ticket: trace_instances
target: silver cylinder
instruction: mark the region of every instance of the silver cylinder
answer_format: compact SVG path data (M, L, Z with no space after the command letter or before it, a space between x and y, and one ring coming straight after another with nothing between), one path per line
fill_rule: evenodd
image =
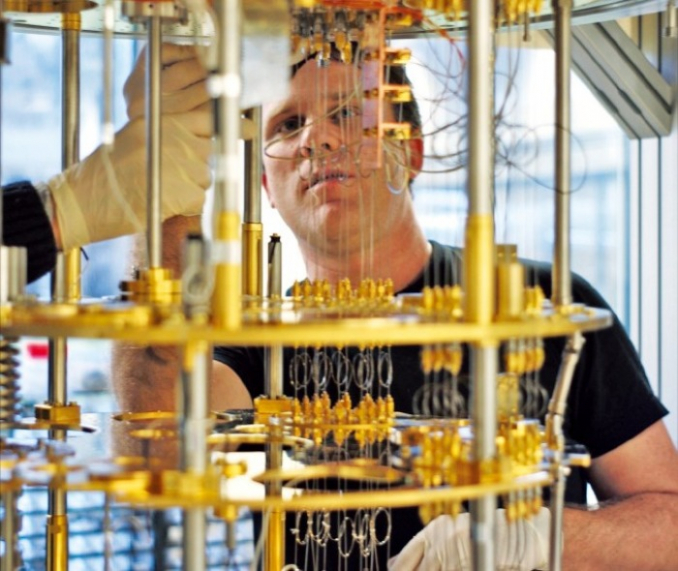
M469 112L468 134L469 148L468 186L469 214L487 214L493 212L494 150L494 82L493 75L494 53L494 3L488 0L478 0L469 3L469 36L468 45L469 49L468 60L469 60L467 97Z
M260 106L246 110L245 117L253 123L255 127L255 136L251 139L245 141L245 191L244 212L243 221L246 223L261 223L262 195L261 189L262 183L262 163L261 159L263 150L261 137L262 117L262 110Z
M63 72L62 95L62 168L67 168L79 161L80 93L80 31L68 29L63 31L63 45L62 64ZM93 193L97 189L92 189Z
M282 292L282 247L279 235L273 234L270 239L268 246L268 292L269 300L274 303L281 298ZM271 398L276 398L283 395L283 346L272 346L266 350L267 358L267 373L265 377L265 394Z
M198 475L205 475L207 468L207 439L209 420L208 402L209 372L211 365L211 345L205 343L192 348L191 369L182 372L183 412L182 451L182 469L186 472ZM183 569L206 569L206 514L203 508L184 510L183 531Z
M210 84L211 91L216 100L217 110L215 193L215 214L222 212L236 212L238 208L239 178L239 164L238 151L240 131L240 95L242 90L240 68L242 25L242 6L240 0L222 0L214 5L218 13L221 31L221 44L218 55L218 69L216 74L211 77Z
M209 371L211 363L211 348L208 343L191 347L192 359L191 357L192 366L191 370L184 371L182 376L183 412L182 451L182 468L186 471L199 474L205 474L207 463L207 432L209 425L208 395L209 391Z
M161 173L161 53L162 32L161 23L159 17L149 17L148 22L148 37L146 77L147 167L147 242L148 264L149 268L159 268L162 263L162 201L161 190L162 186Z
M271 298L280 298L282 294L282 246L279 234L272 234L268 246L268 296Z
M184 511L183 530L183 562L182 569L192 569L201 570L206 569L206 547L207 525L205 511L204 509L190 509Z
M552 300L555 306L566 306L572 304L570 245L569 237L570 223L570 199L571 195L570 180L570 141L571 119L570 96L571 46L571 26L572 0L552 0L555 14L556 62L556 160L555 225Z
M469 142L468 194L469 205L468 212L470 220L478 217L491 216L493 212L494 152L494 5L491 0L480 0L469 3L469 73L467 93L469 112L468 136ZM496 417L496 385L498 356L496 347L475 346L471 350L472 406L472 418L475 432L474 445L474 456L481 470L495 455ZM471 503L471 533L473 568L477 571L494 571L494 533L496 498L490 494ZM494 299L479 299L478 304L492 306ZM493 259L489 256L482 263L491 264ZM489 268L485 268L483 275L492 273ZM473 251L483 251L482 247Z
M115 19L115 10L113 0L105 0L103 8L103 22L104 26L103 33L104 42L103 47L103 135L103 143L106 145L112 145L114 138L113 107L113 94L114 76L113 53L113 35Z
M206 475L208 463L207 436L210 428L209 407L209 390L212 348L208 342L197 341L185 346L181 378L179 411L181 422L181 467L183 471L197 475ZM208 274L208 251L207 244L200 235L195 234L188 236L184 249L182 293L184 307L187 318L199 322L206 320L208 314L210 293ZM206 521L205 509L200 508L184 510L183 535L183 569L205 569Z
M497 410L496 399L496 382L498 370L498 350L493 347L475 347L471 349L472 407L472 415L474 430L474 458L480 465L481 474L484 465L496 457L496 453ZM487 495L471 502L471 535L474 570L490 571L495 569L494 531L495 523L496 499L495 495Z

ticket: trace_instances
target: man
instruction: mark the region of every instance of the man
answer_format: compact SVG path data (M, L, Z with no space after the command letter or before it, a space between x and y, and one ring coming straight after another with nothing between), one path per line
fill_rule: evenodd
M147 151L144 115L144 84L146 55L143 51L125 86L125 92L129 121L117 134L112 148L100 146L90 155L43 184L23 182L10 184L3 188L2 228L4 245L21 246L28 249L28 282L33 281L53 268L57 250L65 251L99 241L144 230L146 223L146 195ZM205 74L192 47L164 44L161 55L163 67L162 166L163 187L162 202L163 219L178 215L196 215L201 212L206 191L211 183L209 164L211 148L211 116L208 95L203 81Z
M401 192L421 169L422 140L386 145L383 165L378 165L376 141L364 138L362 128L374 124L374 105L361 103L361 93L375 85L377 69L312 58L295 67L289 95L283 101L264 107L264 185L268 198L297 237L309 278L334 283L347 276L355 286L364 277L392 279L397 292L421 291L424 285L459 282L459 251L427 241L413 213L412 192ZM596 511L567 508L564 521L565 569L672 569L678 560L678 457L661 418L667 413L651 394L641 366L618 321L613 329L589 335L568 402L567 435L588 446L594 458L588 477L600 499L614 502ZM173 387L177 376L177 357L172 349L160 347L141 352L119 347L115 383L120 405L125 410L174 409ZM252 408L252 399L263 392L264 364L261 348L216 348L211 387L211 405L214 410ZM444 524L429 524L390 565L397 569L455 569L468 540L468 527ZM421 371L418 347L392 348L394 377L389 389L399 411L412 412L414 398L427 380ZM337 542L327 541L327 549L306 548L288 532L288 561L302 568L360 568L371 563L354 550L346 560ZM388 559L398 554L421 527L413 510L393 510L388 546L378 548L374 568L385 569ZM547 341L547 361L539 377L547 390L553 388L563 341ZM604 307L604 302L583 280L575 280L573 292L577 301ZM176 218L167 222L165 243L194 224L191 220ZM513 550L515 568L530 569L544 563L544 552L533 560ZM313 386L300 387L284 367L286 394L312 393ZM537 279L550 295L549 271L535 264ZM573 481L569 498L583 501L584 482ZM403 107L386 105L385 120L398 120ZM179 254L176 246L164 253L167 264L177 264ZM531 544L544 540L543 533L529 533ZM341 521L335 519L329 535L335 538ZM364 395L365 388L352 384L350 390ZM288 528L295 523L293 514L287 514ZM286 351L286 365L294 355Z

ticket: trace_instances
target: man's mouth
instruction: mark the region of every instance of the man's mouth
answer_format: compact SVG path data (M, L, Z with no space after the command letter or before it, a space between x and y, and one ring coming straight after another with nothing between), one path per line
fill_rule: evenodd
M313 173L309 182L308 187L311 188L319 184L330 182L344 182L351 178L349 174L341 170L327 170Z

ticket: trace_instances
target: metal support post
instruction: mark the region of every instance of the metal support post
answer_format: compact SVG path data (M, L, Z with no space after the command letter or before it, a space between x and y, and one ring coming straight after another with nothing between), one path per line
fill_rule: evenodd
M80 14L62 14L62 39L63 43L62 62L63 73L62 96L62 168L67 168L79 161L80 95ZM68 504L66 491L56 486L48 492L48 513L46 535L47 569L60 571L68 568ZM80 297L80 250L73 251L58 255L56 267L52 274L52 300L57 303L77 301ZM62 406L68 404L67 377L67 340L62 337L56 337L49 340L49 357L48 366L49 376L48 403L53 406ZM63 441L67 439L66 431L55 429L49 431L51 439Z
M162 259L162 242L161 149L161 65L162 23L160 18L152 15L148 20L148 40L146 74L146 112L147 146L147 245L148 265L149 269L161 267Z
M563 431L567 401L574 372L580 356L585 340L580 332L570 337L564 350L561 363L552 398L549 404L546 422L546 438L547 444L553 455L551 465L553 480L551 487L550 509L551 515L549 566L550 571L560 571L562 567L563 537L563 516L566 476L569 469L563 465L564 457L565 439Z
M254 138L245 141L245 193L243 231L243 295L261 297L263 293L263 230L261 210L262 162L262 147L261 136L262 114L261 106L247 110L244 117L254 124Z
M241 321L241 289L242 285L240 227L237 199L240 191L239 145L240 127L240 98L242 87L240 64L242 29L242 0L221 0L215 4L219 28L218 66L209 79L209 88L216 105L216 136L215 201L213 221L213 241L215 266L215 284L213 300L213 320L215 325L231 329L239 328Z
M212 359L212 345L206 341L198 340L189 342L184 348L180 391L179 416L181 420L181 467L183 471L198 478L206 476L208 470L208 461L207 438L210 424L209 411L209 393L210 371ZM207 245L200 235L190 235L187 239L184 254L184 281L182 288L186 318L197 324L206 324L209 307L209 258ZM206 569L206 559L207 524L205 510L202 508L184 509L183 530L183 569Z
M285 528L285 512L277 509L271 509L268 515L264 551L265 571L278 571L283 567L285 550L284 534ZM279 235L273 234L268 245L268 294L270 303L276 303L280 300L282 293L282 249ZM273 346L267 349L267 373L265 379L265 393L270 398L277 398L283 396L283 346ZM283 451L282 444L282 428L279 418L271 417L269 421L269 433L270 443L266 445L266 470L273 470L282 468ZM278 481L265 483L265 492L268 497L280 497L282 493L282 484Z
M571 162L570 149L571 116L570 95L571 48L571 28L572 0L553 0L556 28L555 32L556 40L555 51L556 61L556 182L555 224L552 301L556 308L569 306L572 302L571 279L570 243L569 243L571 190L570 171Z
M478 0L469 4L469 72L467 97L469 110L468 138L469 142L468 194L469 206L465 241L464 290L466 295L465 314L468 321L483 324L491 323L495 314L495 279L493 201L494 167L494 4L491 0ZM478 344L471 349L472 407L472 420L475 432L474 445L474 459L478 468L479 483L483 481L485 472L495 458L496 412L496 384L498 352L496 345ZM494 538L496 496L490 494L471 503L471 532L473 568L479 571L491 571L495 569Z

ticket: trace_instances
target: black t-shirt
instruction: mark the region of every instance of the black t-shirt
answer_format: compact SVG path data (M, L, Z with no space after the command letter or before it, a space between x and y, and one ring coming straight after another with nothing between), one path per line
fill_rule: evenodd
M626 442L663 417L668 412L653 394L636 352L618 320L615 316L613 325L607 329L585 335L586 341L576 368L569 395L564 429L568 440L584 445L593 457L600 456ZM420 362L420 346L398 346L391 348L390 353L394 372L390 392L394 399L397 411L409 413L422 411L421 388L425 381ZM461 282L461 250L432 242L432 254L428 265L419 277L399 293L419 293L426 285L451 285ZM253 398L264 393L264 353L261 347L216 347L214 358L232 368L244 382ZM285 394L293 396L314 390L305 373L310 366L308 356L314 356L314 349L284 349ZM393 510L390 548L381 550L377 569L384 569L388 557L396 554L421 527L416 508ZM288 532L287 554L296 548L296 557L288 556L288 562L296 561L301 568L337 568L336 562L342 561L330 540L320 559L314 559L305 546L298 546ZM565 342L562 338L544 340L546 359L538 377L549 398L554 388ZM584 279L574 275L572 283L573 301L592 307L610 309L602 298ZM551 296L551 269L548 264L524 261L529 282L541 286L547 298ZM586 472L576 470L567 482L566 500L571 503L586 503ZM360 569L366 561L357 557L354 548L347 569ZM344 349L342 354L352 360L361 359L359 349ZM347 386L355 404L359 396L360 390L354 381ZM374 397L384 392L384 388L376 381L372 384ZM338 388L327 385L331 397L336 396ZM380 349L374 349L373 363L378 363ZM330 519L338 526L342 516L333 515ZM333 352L323 350L324 358L332 359ZM296 517L288 514L288 530ZM460 378L468 375L463 367Z

